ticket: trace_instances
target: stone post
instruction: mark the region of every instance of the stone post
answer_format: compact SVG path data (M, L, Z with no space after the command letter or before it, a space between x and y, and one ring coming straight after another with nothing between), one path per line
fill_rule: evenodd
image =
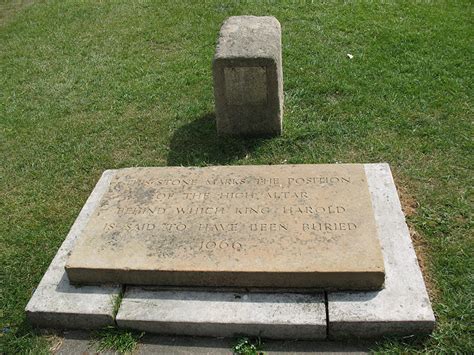
M227 19L222 25L213 62L213 69L214 89L218 135L271 136L281 135L282 130L283 98L283 87L281 45L281 26L275 17L235 16Z

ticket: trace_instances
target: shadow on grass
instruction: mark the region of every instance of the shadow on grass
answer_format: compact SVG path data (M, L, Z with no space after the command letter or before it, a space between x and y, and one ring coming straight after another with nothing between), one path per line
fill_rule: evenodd
M207 113L199 118L179 128L174 134L171 140L170 149L167 160L168 166L194 166L217 165L223 165L231 163L243 158L266 140L263 138L247 138L219 137L216 132L215 113Z

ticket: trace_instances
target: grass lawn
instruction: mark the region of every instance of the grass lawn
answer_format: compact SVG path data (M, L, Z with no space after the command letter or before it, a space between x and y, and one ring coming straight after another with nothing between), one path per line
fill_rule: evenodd
M369 2L303 2L288 3L237 1L214 2L154 1L2 1L0 7L0 200L1 318L0 353L48 351L48 340L36 334L25 321L24 307L104 169L137 166L367 162L389 162L395 175L431 293L438 324L433 336L421 339L389 339L378 344L379 351L473 352L473 254L472 222L473 150L473 60L474 36L473 5L471 1ZM220 24L227 16L240 14L275 15L282 23L285 106L284 135L275 139L219 139L215 132L211 63Z

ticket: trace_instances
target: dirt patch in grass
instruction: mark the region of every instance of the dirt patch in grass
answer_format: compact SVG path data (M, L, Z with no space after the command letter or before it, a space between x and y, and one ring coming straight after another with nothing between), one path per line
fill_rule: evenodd
M424 237L416 230L414 225L410 222L410 218L416 215L419 204L403 182L403 179L394 176L402 208L402 210L407 218L407 222L410 234L416 254L419 265L421 269L426 287L431 300L433 301L438 299L439 292L434 281L431 271L431 266L429 261L430 257L430 253L429 246Z

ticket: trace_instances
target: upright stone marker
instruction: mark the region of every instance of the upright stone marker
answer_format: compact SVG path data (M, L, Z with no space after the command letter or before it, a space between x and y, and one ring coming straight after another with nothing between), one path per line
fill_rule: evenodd
M107 283L194 286L220 286L266 288L315 288L351 290L381 289L384 281L384 266L363 165L335 165L228 166L201 168L170 167L166 168L134 168L118 170L69 258L66 268L70 281L78 283Z
M273 17L235 16L226 20L222 26L213 62L214 90L218 133L225 135L247 135L251 136L262 135L272 136L281 134L282 130L283 96L283 86L281 48L281 28L277 19Z

